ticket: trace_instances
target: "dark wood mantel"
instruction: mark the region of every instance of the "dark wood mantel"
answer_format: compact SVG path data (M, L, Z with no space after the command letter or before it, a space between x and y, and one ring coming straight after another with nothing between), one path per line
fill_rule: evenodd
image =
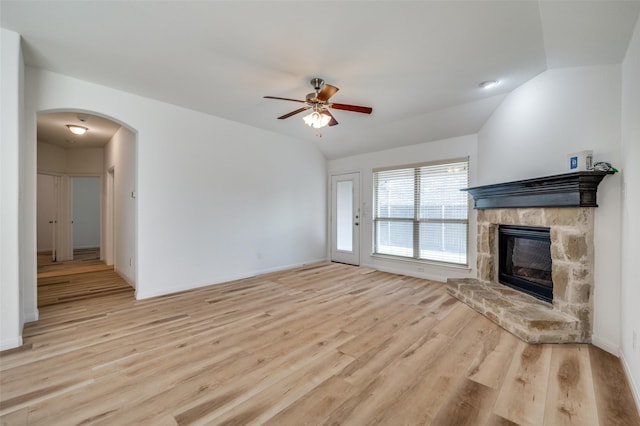
M474 197L474 209L511 208L552 207L597 207L596 196L598 185L607 174L612 174L612 172L584 171L516 181L469 188L465 189Z

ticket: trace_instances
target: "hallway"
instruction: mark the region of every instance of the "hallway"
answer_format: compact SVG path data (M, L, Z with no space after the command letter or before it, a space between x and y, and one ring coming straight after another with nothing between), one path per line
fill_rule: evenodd
M47 306L74 301L121 293L126 294L130 293L130 298L134 298L133 293L134 289L130 286L115 272L113 267L99 260L99 254L89 252L85 250L83 253L74 253L74 261L60 262L51 262L50 257L45 254L38 255L38 308Z

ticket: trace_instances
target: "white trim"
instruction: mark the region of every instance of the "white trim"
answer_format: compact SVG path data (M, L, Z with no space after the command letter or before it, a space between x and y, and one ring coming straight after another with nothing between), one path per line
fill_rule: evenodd
M130 280L121 270L115 267L114 268L114 272L116 272L119 276L119 277L133 288L135 289L136 288L135 283Z
M451 262L441 262L433 260L427 259L418 259L411 257L397 256L385 254L375 253L371 253L368 255L372 258L388 261L398 262L402 262L419 266L420 265L426 265L434 267L443 268L449 268L453 270L469 272L473 269L467 264L459 264Z
M465 162L469 163L469 156L464 156L458 158L435 160L431 161L399 165L381 167L377 167L372 169L372 173L384 171L388 171L400 169L416 168L423 167L433 166L451 163L458 162Z
M39 310L37 309L33 312L25 313L24 320L25 323L34 322L34 321L38 321L39 317Z
M307 265L319 263L328 261L328 258L323 258L321 259L309 260L299 263L258 270L250 273L232 275L216 278L214 280L204 283L186 287L178 287L161 289L157 289L157 291L142 292L138 289L135 296L137 300L146 299L195 289L214 285L221 284L275 272L302 267Z
M620 355L620 359L624 370L626 374L627 380L630 386L632 394L633 395L638 413L640 416L640 389L638 383L634 382L632 374L623 352Z
M358 181L359 192L358 197L360 205L360 228L362 228L363 201L362 200L362 182L364 171L361 169L353 169L349 171L329 171L327 174L327 189L328 187L326 202L326 239L327 243L326 248L326 259L331 262L332 256L332 246L333 242L332 237L332 221L333 207L332 180L334 176L347 175L358 173L359 176ZM362 256L362 249L361 245L362 241L362 233L359 229L358 233L359 241L358 239L359 259L359 263Z
M593 334L592 337L592 344L605 351L617 357L621 356L620 355L620 350L619 346L610 341L606 339L601 338L597 335Z
M361 242L362 238L361 234L363 211L363 207L361 199L361 194L362 178L361 174L358 170L357 172L334 174L330 174L330 194L328 223L329 239L329 259L333 261L351 264L359 267L361 259ZM354 213L358 219L352 218L352 220L356 220L360 223L352 225L353 246L351 251L342 251L337 249L337 244L335 236L337 235L337 223L336 186L339 181L349 181L353 183L352 200ZM339 178L344 176L344 180Z
M438 275L428 272L414 272L403 268L399 268L391 266L386 266L376 265L368 263L363 263L359 266L366 268L369 268L384 272L424 279L445 283L448 278L446 275Z
M19 347L23 344L21 335L18 336L13 338L5 339L0 341L0 351L2 351Z

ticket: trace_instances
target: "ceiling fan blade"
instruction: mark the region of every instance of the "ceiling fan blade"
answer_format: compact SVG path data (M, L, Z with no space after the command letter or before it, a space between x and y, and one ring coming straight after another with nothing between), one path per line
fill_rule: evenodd
M336 103L333 103L329 105L329 106L334 109L343 110L362 113L371 114L373 108L369 107L368 107L352 105Z
M323 112L327 114L331 117L331 119L328 124L328 126L334 126L338 124L339 124L335 118L330 112L330 111L326 109L325 108Z
M301 100L289 98L280 97L270 96L264 96L264 98L270 99L283 100L296 102L305 103L307 102L303 100Z
M298 109L282 116L278 117L278 119L285 119L290 117L301 112L306 110L310 108L311 107L306 106Z
M325 102L335 94L335 93L340 89L336 87L328 84L325 84L318 93L317 97L318 101L323 102Z

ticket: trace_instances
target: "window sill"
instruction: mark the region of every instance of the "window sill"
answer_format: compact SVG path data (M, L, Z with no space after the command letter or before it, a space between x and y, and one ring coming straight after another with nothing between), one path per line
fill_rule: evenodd
M460 271L464 271L468 272L472 270L468 265L456 264L454 263L440 262L428 260L422 260L397 256L381 254L371 253L370 256L371 258L375 259L398 262L416 265L425 265L440 268Z

